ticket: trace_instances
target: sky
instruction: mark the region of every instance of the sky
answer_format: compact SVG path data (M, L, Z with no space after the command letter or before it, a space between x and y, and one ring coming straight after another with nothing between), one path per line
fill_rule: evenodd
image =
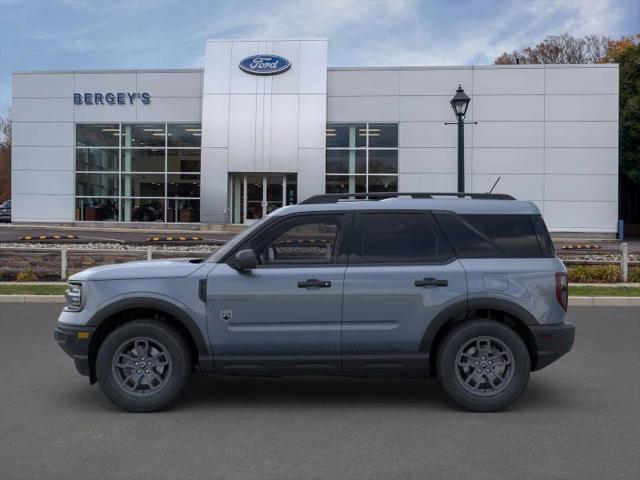
M284 0L278 1L228 0L0 0L0 115L7 116L11 105L11 73L15 71L150 68L202 68L207 38L329 38L329 66L452 65L489 64L503 52L534 45L548 35L567 33L576 35L603 34L615 38L640 32L640 0L322 0Z

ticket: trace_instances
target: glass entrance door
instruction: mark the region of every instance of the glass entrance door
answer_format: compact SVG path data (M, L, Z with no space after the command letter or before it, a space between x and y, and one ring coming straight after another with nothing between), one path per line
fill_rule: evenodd
M244 210L244 217L246 220L245 224L263 217L264 195L265 191L264 186L264 177L260 176L244 176L244 187L246 192Z
M234 174L231 179L230 186L231 219L232 223L241 223L250 224L284 205L295 204L297 200L297 180L296 175L258 174Z
M285 179L281 176L265 176L266 190L266 210L264 214L268 214L284 205L285 197L284 198L285 184Z

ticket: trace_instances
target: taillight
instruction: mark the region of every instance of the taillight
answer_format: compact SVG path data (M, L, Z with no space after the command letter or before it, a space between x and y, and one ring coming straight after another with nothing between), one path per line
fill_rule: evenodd
M566 312L568 304L568 278L566 273L562 272L557 272L555 275L555 281L556 297L558 302Z

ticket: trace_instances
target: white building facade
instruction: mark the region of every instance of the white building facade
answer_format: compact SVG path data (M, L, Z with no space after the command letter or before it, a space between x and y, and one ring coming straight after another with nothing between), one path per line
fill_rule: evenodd
M277 208L324 192L440 192L457 190L457 126L444 124L455 120L449 101L460 83L471 100L465 126L465 191L487 192L500 176L494 191L537 202L551 231L615 233L618 219L618 65L525 65L509 66L328 68L326 39L306 39L302 40L209 40L203 70L160 70L29 72L13 74L12 221L68 223L81 222L249 223Z

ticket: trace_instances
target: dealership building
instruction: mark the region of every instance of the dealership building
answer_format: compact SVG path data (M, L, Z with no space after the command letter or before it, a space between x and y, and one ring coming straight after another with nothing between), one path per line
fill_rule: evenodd
M327 67L327 40L208 40L203 69L18 72L13 74L12 216L14 222L78 223L153 222L182 224L207 223L249 223L286 204L296 203L314 194L352 192L454 192L457 187L457 129L450 101L459 84L471 99L465 119L465 191L486 192L500 179L493 191L536 202L553 232L615 232L618 218L618 65L539 65L432 67Z

